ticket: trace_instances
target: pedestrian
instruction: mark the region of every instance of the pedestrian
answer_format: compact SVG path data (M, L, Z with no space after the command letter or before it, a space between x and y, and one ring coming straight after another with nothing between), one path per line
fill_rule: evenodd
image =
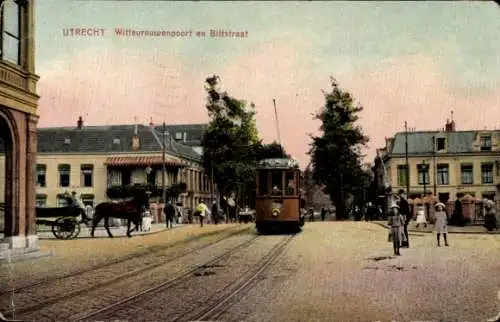
M199 216L200 220L200 227L203 227L204 220L206 216L210 215L210 210L209 212L207 205L202 201L201 200L197 207L195 212L195 216Z
M491 231L497 228L497 221L495 207L494 208L495 203L493 201L489 200L485 200L484 202L486 213L485 211L484 222L484 227L489 231Z
M213 202L211 211L214 224L218 224L219 219L218 212L218 206L216 201L214 200Z
M454 207L453 213L450 219L450 224L453 225L459 226L463 226L465 225L465 221L463 213L463 206L460 200L461 196L458 192L456 195L456 199Z
M406 197L405 190L401 189L398 194L399 200L399 208L400 214L405 218L403 230L404 228L405 241L403 241L402 246L404 248L408 248L409 246L409 242L408 225L412 218L412 215L410 209L409 203Z
M326 216L326 211L325 207L322 207L321 210L321 220L324 221Z
M168 201L166 205L164 210L165 216L166 228L173 228L173 223L176 213L175 207L173 205L171 201Z
M400 256L400 250L401 244L405 237L403 228L404 226L404 218L399 212L399 207L396 203L392 203L388 216L388 225L390 228L389 237L389 241L392 241L393 245L394 255Z
M417 208L416 215L417 213L416 224L416 228L418 228L420 224L423 224L426 229L427 227L427 222L425 212L425 208L422 204L418 204L416 210Z
M313 208L310 208L309 211L309 216L310 222L313 222L314 220L314 212Z
M445 246L449 246L447 239L447 221L448 221L446 212L444 211L445 207L444 203L438 202L435 206L436 211L435 214L435 231L437 234L437 246L440 247L440 235L443 234L444 242L445 242Z

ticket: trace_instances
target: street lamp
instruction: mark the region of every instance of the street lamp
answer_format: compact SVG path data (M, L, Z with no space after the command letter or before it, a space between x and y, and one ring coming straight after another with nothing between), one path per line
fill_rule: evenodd
M429 165L425 162L427 161L423 160L421 166L421 170L423 174L423 186L424 192L423 191L424 198L426 195L426 188L428 175Z

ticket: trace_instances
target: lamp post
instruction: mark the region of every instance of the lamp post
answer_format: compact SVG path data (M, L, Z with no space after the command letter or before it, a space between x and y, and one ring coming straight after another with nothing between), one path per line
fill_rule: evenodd
M429 166L424 159L422 162L421 168L423 175L423 186L424 192L423 191L424 198L426 195L426 189L428 174Z

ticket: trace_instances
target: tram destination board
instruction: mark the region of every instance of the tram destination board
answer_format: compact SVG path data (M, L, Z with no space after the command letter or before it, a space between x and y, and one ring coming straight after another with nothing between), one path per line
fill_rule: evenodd
M287 158L273 158L271 159L264 159L259 161L258 166L261 168L298 168L298 163L296 160Z

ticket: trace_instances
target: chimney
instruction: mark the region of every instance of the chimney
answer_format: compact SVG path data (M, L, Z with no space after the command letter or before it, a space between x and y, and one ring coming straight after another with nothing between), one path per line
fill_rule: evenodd
M83 120L82 116L79 116L77 123L77 127L78 129L82 129L83 125Z

